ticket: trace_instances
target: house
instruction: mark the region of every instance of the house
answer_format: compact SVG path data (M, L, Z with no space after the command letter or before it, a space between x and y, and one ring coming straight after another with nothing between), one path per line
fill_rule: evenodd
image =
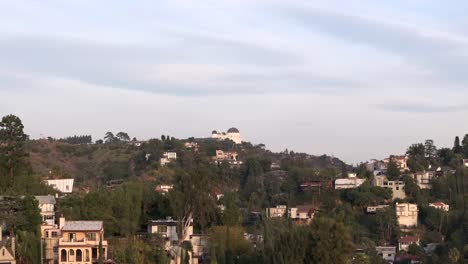
M348 178L336 179L335 182L335 189L343 189L356 188L363 184L366 180L367 179L363 179L357 178L357 175L353 173L349 173L348 176Z
M270 169L273 170L279 170L281 168L280 164L276 162L272 162L270 166Z
M202 263L204 259L208 259L209 249L209 235L203 234L193 234L195 235L190 235L190 241L192 245L192 262L190 263L195 264Z
M394 246L377 246L376 249L378 255L382 257L385 261L392 263L395 259L396 251L396 247Z
M150 220L147 227L149 229L147 230L149 234L156 234L162 237L166 240L166 250L168 250L173 246L179 241L180 228L184 224L180 221L176 221L170 217L162 220ZM184 230L186 231L182 235L182 241L189 241L192 234L193 236L193 218L188 222L188 226Z
M223 140L228 139L233 141L237 144L241 144L242 142L241 136L239 131L237 128L231 127L233 128L229 128L226 133L224 132L217 132L216 130L212 131L211 138L213 138L219 140Z
M2 229L0 225L0 263L3 264L16 264L15 253L15 245L16 247L15 241L15 237L13 237L9 239L3 239Z
M366 167L370 172L381 171L386 171L387 169L387 165L384 161L373 159L366 163Z
M442 210L448 212L449 210L449 205L442 202L433 202L435 203L430 203L429 206L434 208Z
M172 161L177 159L177 153L175 152L164 152L162 158L160 158L160 163L163 167Z
M199 148L199 144L196 142L185 142L184 145L186 149L196 151L194 152L198 151Z
M40 214L42 218L42 222L50 225L54 225L55 223L55 207L56 201L54 196L48 195L46 196L35 196L35 198L38 202L38 205L40 210Z
M286 216L287 210L287 206L285 205L277 205L276 207L270 208L266 208L266 216L270 218L273 218L282 217Z
M157 185L155 188L155 192L157 192L163 195L167 194L170 190L172 190L174 186L172 185Z
M54 224L52 225L44 223L40 226L41 232L41 238L43 242L44 256L45 263L50 264L57 263L59 257L58 252L58 246L61 232L59 226Z
M418 208L416 204L406 203L396 203L396 213L399 226L404 228L409 227L413 227L417 226L418 222Z
M315 206L311 205L299 205L296 207L289 208L288 213L289 218L293 220L295 223L309 225L312 220L314 216L317 209Z
M405 183L402 181L389 181L387 177L388 176L380 175L376 175L378 176L374 176L373 185L379 187L387 188L392 190L392 198L393 200L398 199L404 199L406 198L406 194L404 190Z
M227 161L229 164L234 165L239 165L243 163L243 162L239 160L239 156L237 152L235 151L230 151L216 150L216 155L214 158L217 164L219 164L223 162L223 161Z
M72 193L73 191L73 189L74 179L53 179L51 180L46 180L45 183L50 186L51 186L62 193L67 194Z
M404 172L409 171L408 164L407 166L408 157L404 155L399 156L391 155L390 157L383 160L383 161L388 167L388 163L391 161L395 162L396 166L397 165L401 172Z
M72 262L78 262L82 264L87 264L98 263L100 256L99 249L99 245L102 244L102 256L103 260L107 260L108 246L108 242L104 238L104 229L102 221L67 221L62 216L59 226L61 231L58 243L59 264L68 264Z
M401 237L398 242L399 251L408 251L410 245L413 244L420 245L420 240L418 236L403 236L405 237Z
M432 185L432 180L435 176L435 173L431 171L426 171L428 172L420 172L413 174L413 178L416 182L418 186L422 189L431 189Z
M463 159L462 162L465 168L468 168L468 159Z
M389 205L379 205L377 206L370 206L366 208L366 212L370 214L374 214L378 212L376 211L380 211L385 210L385 208L389 207Z

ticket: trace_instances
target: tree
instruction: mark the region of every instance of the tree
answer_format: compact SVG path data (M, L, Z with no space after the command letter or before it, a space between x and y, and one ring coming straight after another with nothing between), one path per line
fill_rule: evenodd
M116 139L113 133L111 132L107 132L105 135L104 140L105 138L105 143L109 144L114 142Z
M409 167L411 171L415 172L420 171L427 169L427 168L429 164L426 158L425 151L425 145L418 143L419 144L414 144L409 147L407 151L408 159L408 167Z
M3 117L0 123L0 167L6 170L9 176L4 180L0 180L1 181L7 181L6 187L15 185L15 173L24 163L24 158L26 155L24 148L24 146L27 136L23 131L24 127L19 117L12 115L8 115ZM0 169L0 176L3 174Z
M468 134L466 134L463 139L462 142L462 150L464 157L468 157Z
M124 142L130 141L130 138L128 134L124 132L119 132L116 134L116 138L120 140L121 141L126 141Z
M422 256L424 255L424 251L422 247L418 245L413 243L414 244L410 244L408 248L408 252L409 254L418 256Z
M462 147L461 149L460 140L458 136L456 136L454 141L453 152L457 154L461 153Z
M102 241L103 239L101 234L98 247L99 254L98 259L98 264L103 264L104 262L104 253Z
M400 169L397 164L394 160L392 156L387 166L387 175L389 180L397 180L400 176Z
M364 253L357 253L354 257L352 261L352 264L371 264L371 261L369 256Z
M431 139L427 139L424 144L424 149L425 157L432 160L433 159L436 157L437 153L437 149L434 144L434 141Z

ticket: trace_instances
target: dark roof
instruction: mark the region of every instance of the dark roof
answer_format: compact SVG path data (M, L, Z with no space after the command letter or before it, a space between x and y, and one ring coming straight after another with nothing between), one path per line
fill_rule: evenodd
M239 130L236 128L233 127L228 129L227 133L239 133Z
M298 205L297 208L298 212L311 213L313 213L316 209L316 207L312 205Z
M401 243L406 243L404 244L411 243L415 243L419 241L419 237L415 236L403 236L405 237L401 237L399 241Z

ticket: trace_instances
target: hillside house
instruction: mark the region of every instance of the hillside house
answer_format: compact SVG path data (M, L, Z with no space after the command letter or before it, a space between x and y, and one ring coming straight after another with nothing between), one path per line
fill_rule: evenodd
M175 152L164 152L162 157L160 158L160 162L161 166L164 166L173 161L177 159L177 153Z
M399 251L408 251L410 245L413 244L420 245L420 240L418 236L403 236L405 237L401 237L398 242Z
M54 196L48 195L46 196L35 196L35 198L38 202L38 205L40 210L40 214L42 218L42 222L49 225L53 225L56 223L55 218L55 207L56 201Z
M216 156L214 157L215 161L219 164L225 161L232 165L239 165L243 163L243 162L239 160L239 156L237 152L235 151L230 151L216 150Z
M431 189L432 187L432 180L435 176L435 172L429 171L425 171L427 172L420 172L413 174L413 178L416 182L418 186L422 189Z
M398 223L401 227L406 228L413 227L417 226L418 222L418 208L416 204L406 203L396 203L396 212Z
M394 259L395 261L396 251L396 247L394 246L377 246L376 248L377 254L383 258L386 261L390 263L393 263Z
M46 180L45 183L50 186L54 188L62 193L67 194L69 194L73 192L74 179L54 179L50 180Z
M277 205L276 207L268 208L266 208L266 216L270 218L285 217L287 212L287 206L285 205Z
M409 171L408 164L407 166L408 157L404 155L399 156L395 156L393 155L388 158L384 159L383 161L386 165L387 167L391 160L392 161L396 164L402 173L403 172Z
M149 234L156 234L164 238L166 241L165 249L168 250L173 246L176 245L179 240L180 231L179 229L183 223L175 220L170 217L166 219L160 220L150 220L147 227L149 229L147 230ZM189 223L189 224L185 230L185 233L182 238L182 241L189 241L192 234L193 236L193 219Z
M357 175L353 173L349 173L348 176L348 178L336 179L335 182L335 189L343 189L356 188L363 184L366 180L367 179L363 179L357 178Z
M392 198L393 200L398 199L404 199L406 198L406 194L404 190L405 183L402 181L389 181L387 177L388 176L380 175L376 175L378 176L374 176L373 185L379 187L387 188L392 190Z
M429 206L434 208L448 212L449 210L449 205L442 202L432 202L434 203L430 203Z
M165 194L169 193L169 191L173 189L174 186L172 185L157 185L155 188L155 192L157 192L163 195L167 195Z
M313 219L314 216L317 209L315 206L311 205L299 205L296 207L289 208L288 213L289 218L293 220L296 224L306 225L310 224Z
M103 259L107 261L108 243L104 238L104 229L102 221L66 221L63 217L60 220L60 228L61 232L58 244L59 264L66 264L78 262L82 264L91 264L98 263L99 257L99 244L102 243L103 253Z

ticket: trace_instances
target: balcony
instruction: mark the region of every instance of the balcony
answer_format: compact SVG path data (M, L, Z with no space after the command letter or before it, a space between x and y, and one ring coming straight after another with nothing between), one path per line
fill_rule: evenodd
M74 239L64 238L60 238L59 241L59 246L77 245L80 246L99 246L99 240L95 241L96 240L89 240L85 238L81 239ZM103 247L107 247L108 243L106 240L103 240L102 243Z

